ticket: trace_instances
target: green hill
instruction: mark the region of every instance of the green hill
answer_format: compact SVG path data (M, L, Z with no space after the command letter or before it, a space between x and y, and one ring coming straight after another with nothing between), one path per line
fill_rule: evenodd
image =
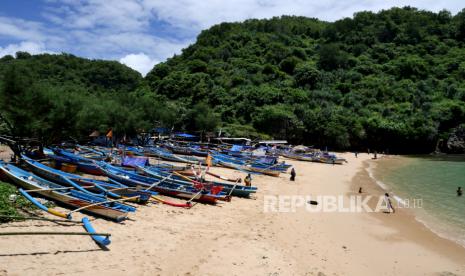
M388 148L399 151L431 151L440 137L446 138L450 131L465 121L465 51L464 47L465 29L464 12L453 17L447 10L436 13L407 8L395 8L377 13L362 12L355 14L353 19L346 18L332 23L322 22L315 19L285 16L268 20L248 20L242 23L223 23L204 31L199 35L196 43L185 49L182 54L157 65L146 77L152 91L174 100L192 105L201 102L206 102L220 118L225 128L230 132L243 134L244 130L253 129L277 138L285 138L293 142L341 148L357 147Z
M31 56L26 53L18 53L16 58L9 56L0 59L1 92L0 97L0 113L10 124L0 125L4 131L20 135L37 136L47 141L54 141L71 136L83 137L95 129L106 131L111 128L121 135L149 129L156 125L191 130L222 130L232 135L286 139L295 144L302 143L335 149L364 148L402 152L431 152L439 140L447 140L451 133L464 128L465 118L465 10L453 17L447 10L436 13L407 8L395 8L377 13L359 11L352 19L348 18L331 23L309 18L287 16L262 20L250 20L240 23L222 23L202 32L194 43L177 55L158 65L143 79L137 72L117 62L81 59L68 54ZM459 136L455 135L454 141L461 141Z

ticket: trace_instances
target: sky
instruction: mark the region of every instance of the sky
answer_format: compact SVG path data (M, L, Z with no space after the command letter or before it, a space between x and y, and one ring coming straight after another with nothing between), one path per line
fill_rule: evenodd
M355 12L366 10L375 12L393 7L411 6L436 12L445 9L455 14L465 8L464 0L439 1L435 0L319 0L0 0L0 56L13 55L18 51L26 51L32 54L47 53L60 53L64 52L87 58L96 59L117 60L145 75L156 64L164 61L175 54L180 54L182 49L193 43L200 31L218 23L243 21L250 18L270 18L274 16L291 15L314 17L327 21L333 21L347 17L352 17Z

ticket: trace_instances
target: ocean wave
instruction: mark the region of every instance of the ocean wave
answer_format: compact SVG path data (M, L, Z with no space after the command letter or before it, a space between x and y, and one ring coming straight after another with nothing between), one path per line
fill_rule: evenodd
M375 165L371 162L369 162L367 167L365 169L369 176L372 180L374 182L381 188L385 191L387 192L389 191L394 199L399 203L397 204L405 205L406 203L402 198L392 193L389 188L387 184L380 180L376 178L374 172L376 169L376 165Z

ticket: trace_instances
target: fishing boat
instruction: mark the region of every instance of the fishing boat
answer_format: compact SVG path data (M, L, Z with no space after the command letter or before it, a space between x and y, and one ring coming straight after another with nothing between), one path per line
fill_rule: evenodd
M83 208L82 211L93 215L113 220L119 222L125 219L129 212L134 212L136 208L117 202L107 202L106 199L76 190L74 187L64 187L44 179L10 164L0 163L0 169L14 184L23 189L24 195L33 202L28 196L27 192L31 192L73 208ZM89 206L88 209L84 207Z
M212 152L211 157L216 161L221 164L226 164L222 166L231 167L231 165L238 165L252 167L249 171L258 170L256 172L269 170L274 171L286 172L293 165L287 164L284 162L280 162L274 157L269 156L259 157L261 158L253 157L235 157L223 154L216 152Z
M160 194L193 200L204 203L214 204L219 200L229 201L230 197L223 192L217 189L211 191L207 191L200 187L197 188L190 185L182 185L174 183L167 178L163 180L157 179L152 177L148 177L124 170L103 162L98 163L98 164L103 172L110 178L126 185L135 187L139 186L145 189L157 191Z
M71 186L83 192L92 193L97 196L105 197L110 196L114 198L131 197L139 196L140 197L131 201L146 204L152 195L156 195L156 192L139 191L117 182L107 182L86 178L79 175L64 172L50 167L22 155L22 160L29 169L37 175L65 186Z
M191 186L195 185L201 183L194 179L188 178L187 176L177 175L169 172L163 171L153 167L137 167L138 171L157 179L162 179L171 176L170 181L180 185ZM217 186L218 187L222 187L224 192L229 195L241 197L249 197L253 193L257 193L257 187L226 183L210 181L207 181L200 184L205 185L207 190L211 190L211 187Z
M219 164L224 167L247 172L262 174L271 176L275 177L279 177L280 173L280 171L276 170L269 170L265 168L263 169L254 167L250 165L240 165L232 163L222 161L218 161Z
M94 161L85 157L77 155L68 151L58 148L52 149L54 153L47 156L53 159L60 164L63 163L67 163L76 165L78 170L84 173L95 175L104 175L99 169L99 167L94 164Z
M163 146L171 151L172 153L184 155L191 155L196 156L205 157L208 155L208 151L204 151L199 148L197 148L186 146L179 146L167 144L164 144Z
M313 162L315 158L315 155L311 154L301 154L293 153L289 151L283 151L279 154L287 158L296 160L301 161L306 161Z
M153 147L149 147L144 149L145 153L146 151L146 156L156 157L167 161L178 162L186 163L191 164L200 164L198 163L205 165L206 163L206 159L204 158L192 156L181 156L174 154L168 150L160 148Z
M345 160L347 159L337 157L335 154L328 153L324 152L326 153L320 153L316 155L314 160L312 161L316 162L330 164L336 164L341 165L348 161Z

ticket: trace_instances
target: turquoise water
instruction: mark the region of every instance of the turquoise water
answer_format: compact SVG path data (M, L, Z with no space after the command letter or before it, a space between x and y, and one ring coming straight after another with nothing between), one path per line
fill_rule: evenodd
M374 171L374 176L380 185L384 185L386 189L400 198L412 208L417 218L433 231L442 236L453 240L465 246L465 195L458 197L456 191L459 186L465 191L465 156L442 156L436 157L429 156L425 157L405 157L382 160L376 167Z

